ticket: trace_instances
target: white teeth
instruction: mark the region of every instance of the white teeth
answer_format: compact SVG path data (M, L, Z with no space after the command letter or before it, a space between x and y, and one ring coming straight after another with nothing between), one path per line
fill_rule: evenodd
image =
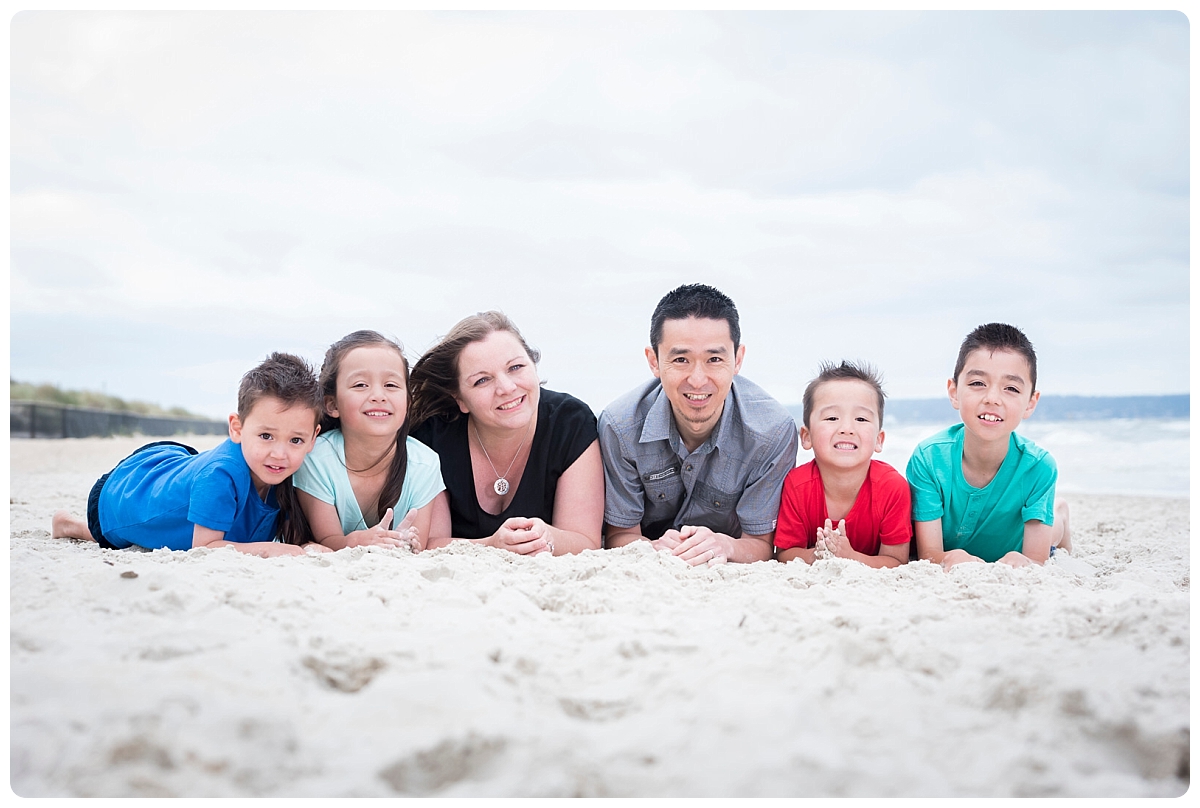
M520 404L522 400L520 399L518 400L501 406L497 409L504 411L514 408Z
M834 449L856 449L857 447L855 444L843 442L840 442L834 445Z
M710 394L686 394L685 392L684 396L690 400L698 401L707 400L710 396Z
M1002 420L1000 417L994 415L988 414L980 415L980 419L991 422L998 422Z

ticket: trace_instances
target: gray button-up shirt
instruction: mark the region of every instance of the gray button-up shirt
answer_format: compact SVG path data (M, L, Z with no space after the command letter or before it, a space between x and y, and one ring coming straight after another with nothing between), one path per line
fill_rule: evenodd
M775 529L783 480L795 464L797 452L797 425L787 410L753 382L736 375L719 421L706 442L689 454L675 426L671 405L657 378L614 401L600 416L598 427L606 481L605 523L626 529L640 524L642 535L655 540L668 530L686 525L701 526L734 537L772 533Z

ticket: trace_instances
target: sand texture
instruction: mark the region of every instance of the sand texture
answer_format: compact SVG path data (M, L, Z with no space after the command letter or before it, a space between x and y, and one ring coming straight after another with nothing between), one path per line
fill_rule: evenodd
M10 547L11 788L28 796L1178 796L1189 784L1189 501L1072 496L1076 551L1066 562L1022 570L971 564L946 573L927 562L876 572L848 560L693 569L643 546L557 558L521 556L465 545L415 555L360 549L297 559L257 559L232 550L132 552L49 538L50 515L60 507L81 513L91 483L142 440L14 441L11 446Z

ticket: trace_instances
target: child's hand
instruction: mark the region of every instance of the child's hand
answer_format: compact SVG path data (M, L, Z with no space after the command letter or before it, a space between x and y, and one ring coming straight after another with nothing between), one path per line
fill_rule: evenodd
M364 530L355 531L346 537L348 546L361 546L368 545L390 547L412 551L418 546L417 541L419 537L411 522L415 519L416 510L412 510L406 515L405 519L398 528L394 530L390 528L393 518L393 509L388 508L379 524Z
M827 519L824 527L819 527L817 531L818 536L816 546L827 554L823 557L849 557L850 546L845 531L845 520L840 520L836 529L833 527L832 520Z
M413 526L418 514L418 509L412 508L408 512L404 518L394 531L403 537L403 540L407 542L407 549L411 552L416 553L420 546L420 537L418 528Z

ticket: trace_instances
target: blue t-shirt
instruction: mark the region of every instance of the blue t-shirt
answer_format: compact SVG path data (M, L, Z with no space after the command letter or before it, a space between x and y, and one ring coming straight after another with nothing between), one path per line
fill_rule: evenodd
M344 438L340 430L335 429L318 437L313 448L294 477L294 486L321 501L333 505L337 510L344 535L368 528L353 490L346 470ZM445 489L441 474L439 457L434 451L410 436L406 441L407 455L406 473L399 499L393 507L393 526L400 523L410 509L424 507L441 491Z
M1022 551L1025 522L1034 520L1053 525L1057 467L1051 455L1028 439L1012 432L1007 454L994 478L983 488L975 488L967 483L962 472L964 425L959 423L921 442L910 457L906 474L912 492L913 520L919 522L941 519L944 550L961 549L988 562L994 562L1010 551Z
M278 512L274 490L270 490L266 501L259 497L239 444L227 439L219 447L194 455L180 445L161 445L138 451L118 464L103 485L98 504L100 524L105 538L116 547L135 545L149 549L164 548L186 550L192 547L194 525L224 532L224 539L231 542L271 542L274 537Z

